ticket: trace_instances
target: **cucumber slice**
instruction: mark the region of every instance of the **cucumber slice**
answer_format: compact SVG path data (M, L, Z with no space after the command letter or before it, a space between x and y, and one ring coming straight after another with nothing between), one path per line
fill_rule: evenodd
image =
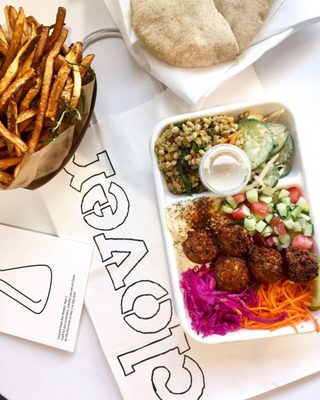
M290 213L293 218L299 218L302 211L302 209L298 206L296 206Z
M282 247L286 247L289 246L290 242L291 242L291 238L289 234L279 235L279 240L282 245Z
M225 199L225 201L226 205L227 205L233 208L234 209L236 208L237 204L237 203L234 198L233 196L227 196Z
M295 147L294 141L291 135L289 134L287 139L284 145L280 151L277 160L275 161L275 165L280 167L280 177L282 177L286 176L289 172L291 168L291 160L294 153Z
M234 212L234 209L228 205L224 204L222 207L222 211L228 214L230 214Z
M278 168L275 166L273 166L268 172L263 180L265 184L272 188L277 185L278 182L280 178L280 174Z
M262 233L263 238L264 237L268 237L272 235L273 231L273 230L268 224L264 229Z
M247 216L244 220L244 228L251 232L255 231L256 227L256 218L252 216L248 217Z
M246 199L247 197L248 202L252 203L253 202L257 202L258 200L258 190L256 189L250 189L252 190L248 190L245 194L246 194Z
M265 221L268 223L270 223L274 216L272 213L270 213L265 217Z
M307 213L310 212L310 207L308 202L302 195L297 202L296 204L300 207L302 211L307 212Z
M314 231L313 226L313 225L314 224L310 223L307 222L304 229L304 235L307 236L313 236Z
M267 196L262 194L261 196L260 194L259 201L263 202L267 204L272 203L273 199L273 197L271 196Z
M271 132L273 136L273 148L271 151L270 156L274 155L280 151L283 147L288 137L289 133L289 132L286 126L282 124L278 123L265 122L264 124Z
M251 168L255 169L266 161L270 153L273 148L273 136L269 129L265 125L265 124L253 119L244 119L238 122L239 128L244 138L243 148L242 148L249 158L251 164Z
M281 189L278 195L279 199L286 197L289 197L290 196L290 192L289 191L285 189Z
M276 206L278 212L280 216L285 217L289 216L288 215L288 205L284 203L278 203Z
M268 186L265 186L262 191L262 193L268 196L272 196L274 193L276 189L272 187Z
M261 220L256 224L256 228L255 229L260 233L266 228L267 224L267 223L262 220Z

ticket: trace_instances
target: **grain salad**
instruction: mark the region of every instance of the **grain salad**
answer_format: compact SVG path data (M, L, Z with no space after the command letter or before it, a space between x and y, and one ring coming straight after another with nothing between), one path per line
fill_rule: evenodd
M157 156L158 165L163 174L169 190L175 194L189 193L188 194L204 192L206 190L199 179L198 170L201 161L201 157L212 147L217 144L226 143L230 143L241 147L243 143L243 139L238 129L237 118L231 116L221 115L186 120L182 122L169 125L160 135L155 144L155 152Z

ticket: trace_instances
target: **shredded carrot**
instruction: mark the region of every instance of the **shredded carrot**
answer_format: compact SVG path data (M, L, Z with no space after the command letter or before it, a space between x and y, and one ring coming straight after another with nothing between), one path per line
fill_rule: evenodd
M285 318L266 323L250 319L250 316L243 316L243 327L249 329L265 329L274 330L286 326L290 326L298 333L297 325L312 320L315 326L315 331L320 332L319 322L308 308L311 302L314 282L296 283L286 279L280 279L278 281L266 284L262 284L259 288L257 292L259 299L259 305L249 308L253 315L261 319L270 320L278 318L285 313Z

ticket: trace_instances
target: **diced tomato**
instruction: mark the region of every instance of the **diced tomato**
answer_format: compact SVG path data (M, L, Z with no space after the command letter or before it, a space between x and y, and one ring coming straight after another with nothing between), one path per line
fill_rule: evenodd
M272 236L269 236L269 237L265 239L265 243L266 247L274 247L275 242L274 241Z
M261 233L257 232L253 235L254 242L257 243L255 244L266 246L266 242L264 237L263 237Z
M267 204L257 201L259 202L254 202L250 203L249 207L253 213L258 215L262 217L267 216L269 213L269 207Z
M292 241L291 246L296 248L309 250L310 249L311 249L314 243L312 237L309 237L302 234L297 234Z
M246 196L245 193L239 193L233 196L235 201L236 201L237 204L244 202L246 200Z
M291 187L287 189L290 193L290 199L291 203L296 204L299 199L302 195L303 194L300 188L296 187Z
M271 227L273 227L276 234L279 235L284 235L286 232L287 234L287 229L285 225L279 217L273 217L270 223Z
M242 207L238 207L240 208L235 209L232 214L231 213L233 219L236 220L240 220L244 219L247 215Z

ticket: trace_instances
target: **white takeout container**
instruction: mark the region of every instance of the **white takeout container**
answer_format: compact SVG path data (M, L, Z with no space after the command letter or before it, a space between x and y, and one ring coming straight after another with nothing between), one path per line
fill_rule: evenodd
M287 106L279 102L271 101L262 101L257 103L249 102L245 102L177 115L165 118L156 125L153 130L150 145L153 173L157 196L158 206L167 256L167 262L174 301L175 310L183 328L187 334L196 340L203 343L212 344L232 342L281 336L295 334L295 332L292 327L285 327L277 329L273 331L265 330L257 330L241 329L237 331L228 333L224 336L218 335L213 335L205 337L200 336L192 329L190 318L184 304L183 294L180 288L180 281L181 273L176 264L176 257L174 249L172 237L166 223L165 210L168 206L184 200L190 200L190 196L186 195L178 195L171 193L168 189L164 178L157 164L157 159L154 149L156 141L162 131L172 123L180 123L185 120L194 118L224 114L236 116L248 110L259 113L266 114L270 114L281 109L285 110L277 120L285 124L290 130L295 143L295 152L293 156L293 160L292 167L288 175L280 179L277 187L300 186L303 190L304 196L308 199L311 209L315 209L315 205L312 200L308 195L308 184L304 171L299 142L299 136L297 130L296 122L293 114ZM298 332L301 333L313 332L315 329L313 321L308 321L298 326ZM318 223L312 215L312 219L314 226L314 238L318 241L319 228ZM203 193L193 195L192 198L211 195L208 191ZM320 321L320 310L312 313ZM319 252L315 244L315 252Z

